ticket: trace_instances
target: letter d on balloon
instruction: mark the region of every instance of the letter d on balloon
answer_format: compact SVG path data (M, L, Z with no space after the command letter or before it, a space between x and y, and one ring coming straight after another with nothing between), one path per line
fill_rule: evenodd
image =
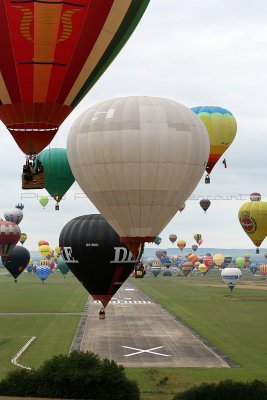
M115 253L114 260L109 262L112 263L133 263L138 262L138 259L134 259L132 254L130 252L128 253L127 249L124 247L114 247Z
M72 248L70 247L65 247L64 245L63 253L64 261L66 261L68 263L79 263L79 261L74 259L72 256Z

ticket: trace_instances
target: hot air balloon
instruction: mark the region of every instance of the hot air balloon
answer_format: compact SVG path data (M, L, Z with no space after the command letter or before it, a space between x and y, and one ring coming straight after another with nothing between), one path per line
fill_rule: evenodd
M175 242L177 239L177 235L173 234L171 234L169 235L169 239L172 243L176 243Z
M183 240L179 240L177 243L178 248L182 251L185 247L186 246L186 242Z
M198 260L198 255L196 254L191 254L188 258L189 262L190 262L194 265Z
M201 119L205 126L208 132L210 141L210 153L208 162L206 168L207 174L205 179L205 183L210 183L210 174L213 168L222 155L232 143L236 135L237 128L237 124L233 114L229 111L221 107L207 106L193 107L192 110ZM226 168L226 161L225 166Z
M240 269L240 267L244 267L245 263L245 258L243 257L237 257L235 261L235 263Z
M150 268L152 274L156 277L160 274L161 270L161 266L152 266L151 269Z
M204 264L203 263L198 266L198 270L204 275L207 273L208 269L208 267Z
M170 267L172 263L171 259L167 256L164 257L164 256L160 258L160 261L162 264L163 265L167 268L169 268Z
M191 247L193 251L196 251L198 249L198 245L194 245L194 243Z
M40 245L38 249L38 250L42 256L47 257L51 255L51 247L49 245L43 244L44 245Z
M258 269L258 267L256 263L251 263L249 266L249 268L251 272L253 275L254 276Z
M66 149L62 148L50 148L42 151L39 155L40 160L44 166L45 172L45 189L49 192L50 196L54 198L56 202L55 209L59 211L59 206L58 204L74 182L75 180L72 174L67 157Z
M266 278L267 272L267 265L263 264L260 264L258 268L261 275L263 275L264 278Z
M16 208L12 209L10 209L4 212L4 216L6 220L14 223L18 225L22 220L23 218L23 213L20 209Z
M232 293L233 288L236 286L237 281L241 278L242 274L242 272L237 268L224 268L221 273L221 276L223 280L228 286Z
M43 283L50 275L52 271L50 267L47 265L38 265L35 272L36 274Z
M105 308L113 296L129 276L140 259L141 254L135 259L124 244L120 242L119 236L101 215L94 214L77 217L68 222L63 228L60 234L59 241L59 245L63 247L62 256L68 267L91 295L96 300L100 300Z
M246 234L247 234L257 248L256 249L256 253L259 253L259 248L262 242L265 238L267 234L267 202L261 201L253 201L243 204L240 208L238 214L239 221Z
M61 254L61 250L62 250L60 246L56 246L54 250L59 256Z
M19 246L15 246L12 250L7 256L3 256L2 258L3 264L15 279L15 282L17 282L17 278L23 271L27 266L29 262L30 258L30 254L28 250L26 248Z
M253 201L261 201L261 194L257 192L254 192L250 194L250 200Z
M197 243L199 242L202 237L203 236L199 233L195 233L197 234L194 234L194 238Z
M201 239L199 240L197 241L199 242L197 242L199 246L203 243L203 240Z
M157 245L161 245L160 244L162 240L162 238L161 237L157 237L154 239L154 243Z
M158 259L159 259L167 254L167 251L160 249L156 251L155 254Z
M48 204L49 200L47 196L42 196L39 198L39 202L43 207L44 209L47 204Z
M267 259L267 253L264 254L265 259Z
M0 256L6 256L10 253L17 243L19 241L21 233L19 226L12 222L6 221L2 221L4 220L0 219Z
M206 199L201 199L199 203L201 207L205 212L205 214L208 208L209 208L211 204L210 200Z
M38 240L38 245L39 247L43 245L49 245L49 242L48 242L44 240L40 240L39 242Z
M206 254L203 258L203 262L208 268L212 268L213 267L215 263L212 256L208 256Z
M5 56L0 59L1 82L0 89L0 118L3 122L23 152L28 155L38 153L50 143L61 124L100 77L119 52L134 30L142 16L150 0L105 1L87 0L57 1L53 0L31 1L18 0L14 1L2 0L0 4L0 26L1 48L5 48Z
M24 209L24 205L21 203L17 203L15 206L15 208L22 210Z
M64 277L65 279L65 277L69 271L69 269L67 265L64 260L60 259L58 262L57 267L60 272L61 272Z
M224 262L225 258L223 254L215 254L213 257L213 261L216 266L221 267Z
M20 238L19 240L22 245L24 244L24 243L27 239L27 234L25 233L21 233Z
M186 262L182 264L182 272L185 277L187 277L194 268L194 265L190 262Z
M133 96L107 100L88 109L75 121L70 131L67 142L68 159L74 176L81 188L119 235L122 241L127 244L133 255L137 256L141 243L153 241L173 217L193 191L204 172L209 153L209 140L205 127L190 109L172 100L146 96ZM151 153L151 143L153 143L153 150Z

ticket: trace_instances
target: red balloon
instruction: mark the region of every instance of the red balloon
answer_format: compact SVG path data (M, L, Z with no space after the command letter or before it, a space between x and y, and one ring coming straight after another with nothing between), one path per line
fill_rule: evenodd
M51 0L0 0L0 45L5 55L0 57L0 118L7 128L23 152L28 155L40 152L51 142L61 124L87 93L110 64L121 49L137 25L150 0L135 1L101 0L71 0L67 1Z
M19 240L20 238L21 232L19 227L15 223L7 221L2 221L4 220L0 219L0 256L5 256L9 254L15 246Z

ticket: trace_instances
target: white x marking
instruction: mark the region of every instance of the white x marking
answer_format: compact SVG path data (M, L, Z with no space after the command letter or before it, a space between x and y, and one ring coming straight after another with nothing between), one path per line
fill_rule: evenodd
M128 357L139 354L144 353L148 353L152 354L159 355L167 357L171 355L169 355L160 353L153 351L154 350L159 349L164 347L165 346L161 346L145 350L137 348L130 347L126 346L122 346L122 347L133 350L137 350L135 352L128 354L124 355L127 357Z

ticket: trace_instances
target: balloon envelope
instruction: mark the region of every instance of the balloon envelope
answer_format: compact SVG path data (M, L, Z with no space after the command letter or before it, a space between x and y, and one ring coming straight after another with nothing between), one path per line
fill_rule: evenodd
M48 278L52 271L50 267L47 265L40 265L36 267L36 272L35 270L36 275L40 278L41 281L45 281Z
M3 263L4 265L15 279L21 274L28 264L30 259L30 255L29 251L25 248L21 246L15 246L11 252L6 256L2 258Z
M265 238L267 234L267 202L261 201L252 201L244 204L240 207L238 214L239 221L242 227L245 232L253 242L255 246L259 247Z
M64 195L75 181L68 162L66 149L62 148L50 148L42 151L39 155L40 160L43 165L45 174L45 188L51 196L58 202L61 200Z
M172 100L146 96L132 96L107 100L90 108L78 117L71 128L67 142L68 157L73 174L82 189L135 255L140 243L154 240L184 203L197 185L205 169L209 153L209 139L204 125L188 108ZM153 143L153 151L150 150Z
M7 221L14 222L12 223L18 224L22 221L23 217L23 212L19 209L15 207L14 209L10 209L6 211L5 210L4 216L6 220Z
M91 88L113 60L131 35L147 7L149 0L110 1L88 0L55 1L51 0L35 1L18 0L14 1L0 0L0 47L5 49L5 57L0 58L1 81L0 88L0 118L7 127L20 148L26 154L38 153L49 144L64 120Z
M21 233L20 238L19 240L22 245L24 244L24 243L27 239L27 234L25 233Z
M142 255L140 254L136 260L124 244L120 242L119 236L101 215L97 214L91 214L77 217L68 222L63 228L60 234L59 241L59 246L63 246L62 256L68 267L95 300L100 300L105 308L113 296L129 276Z
M208 208L209 208L211 204L210 200L206 199L201 199L199 203L202 209L206 212Z
M0 219L0 256L5 256L9 254L15 246L19 240L20 238L21 232L19 226L12 222L6 221L2 221L4 220Z
M222 155L232 143L236 135L237 128L237 124L233 114L229 111L221 107L207 106L192 107L192 111L196 113L204 124L206 128L209 135L210 143L210 153L206 169L207 172L210 173L217 162Z
M47 196L42 196L41 198L40 196L39 203L44 207L48 204L49 200Z

